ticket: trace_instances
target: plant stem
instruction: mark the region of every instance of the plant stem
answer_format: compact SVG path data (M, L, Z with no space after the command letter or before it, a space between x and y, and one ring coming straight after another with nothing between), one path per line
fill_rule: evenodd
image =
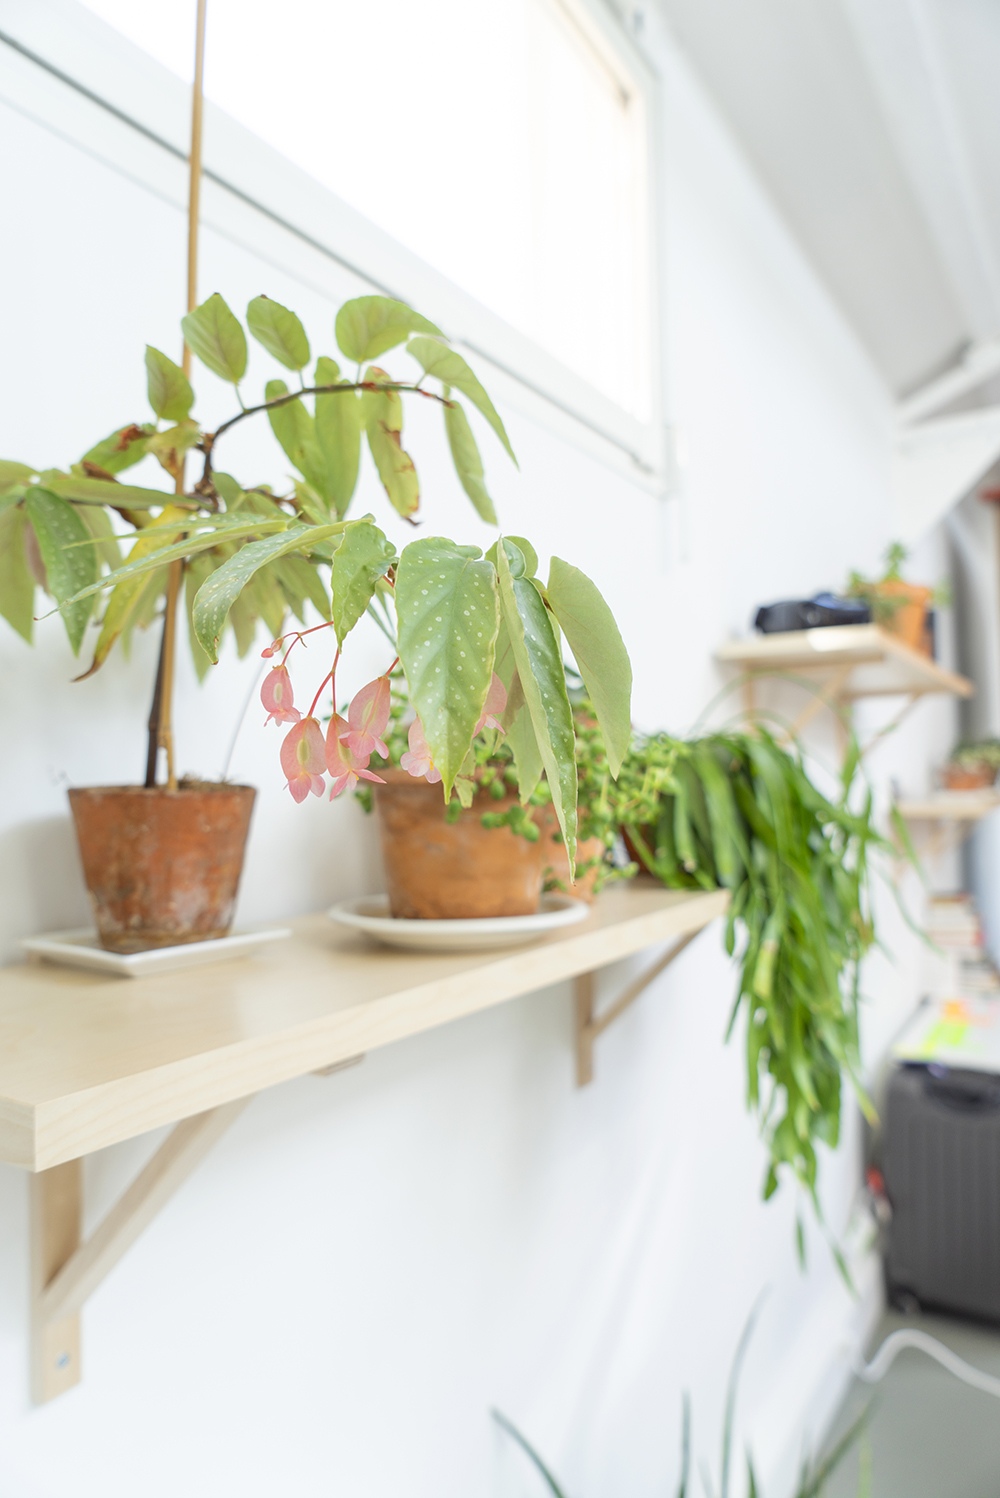
M146 769L144 783L146 788L155 788L159 745L160 704L162 699L162 691L164 660L164 642L162 636L152 701L148 722L148 736Z
M450 408L455 406L454 401L411 383L379 381L359 381L355 383L338 382L334 384L303 388L241 410L211 433L205 432L197 449L205 454L204 468L199 487L207 491L211 480L213 450L217 439L244 418L281 407L309 395L347 393L362 391L377 393L382 391L415 393ZM185 354L189 365L190 355L185 345Z
M148 727L146 787L155 786L158 751L162 746L167 754L167 789L176 790L177 783L173 747L172 712L174 691L176 626L184 564L182 558L170 564L164 611L163 628L156 680ZM193 311L197 304L198 239L201 173L202 169L202 132L205 32L207 0L197 0L195 74L192 95L192 120L189 180L187 280L187 312ZM175 479L176 494L183 495L185 491L185 462L182 455ZM182 366L185 376L191 376L191 350L185 342L182 354Z

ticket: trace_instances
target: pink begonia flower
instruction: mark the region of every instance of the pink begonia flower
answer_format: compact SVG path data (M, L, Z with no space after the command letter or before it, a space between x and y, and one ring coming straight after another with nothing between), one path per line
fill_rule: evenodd
M439 783L442 779L441 772L435 767L432 754L426 739L420 718L416 717L410 726L408 734L409 751L402 754L400 761L400 766L415 778L423 777L430 783Z
M283 741L280 753L280 761L288 782L288 787L295 801L300 804L310 792L318 796L326 789L322 772L326 768L322 731L317 720L311 716L296 722Z
M269 722L282 723L288 722L297 723L301 718L301 713L293 706L293 689L287 670L282 664L267 673L261 688L261 702L270 715L266 720L265 727Z
M335 713L330 721L326 737L325 762L332 778L330 800L334 799L347 789L353 789L361 779L381 784L385 783L382 778L366 768L371 754L358 755L351 747L347 721Z
M483 712L478 721L474 731L476 735L486 727L502 732L502 726L497 717L505 710L507 703L507 692L501 680L494 671L484 705Z
M355 756L366 763L376 749L383 758L388 758L388 749L382 739L390 716L390 685L388 676L381 676L361 689L351 701L348 712L349 731L341 736Z

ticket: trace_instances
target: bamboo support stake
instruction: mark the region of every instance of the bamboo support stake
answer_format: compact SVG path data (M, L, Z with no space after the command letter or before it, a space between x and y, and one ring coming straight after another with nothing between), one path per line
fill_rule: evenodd
M195 70L192 105L192 125L189 182L187 294L187 311L192 312L197 304L198 254L198 243L200 216L200 192L202 168L203 101L205 34L207 0L198 0L197 9ZM190 378L191 364L191 350L185 342L182 355L182 367L186 376Z
M152 775L147 767L146 785L155 784L155 750L162 747L166 751L168 789L176 789L177 783L172 730L172 715L176 646L176 624L185 563L180 559L170 564L165 604L161 656L151 726L151 736L155 735L155 747L151 744ZM197 304L198 242L199 234L203 120L204 62L207 0L197 0L195 71L192 95L192 119L189 173L187 279L187 312L193 311ZM185 493L185 458L181 455L175 483L176 493ZM187 378L191 372L191 350L185 341L182 351L182 369Z

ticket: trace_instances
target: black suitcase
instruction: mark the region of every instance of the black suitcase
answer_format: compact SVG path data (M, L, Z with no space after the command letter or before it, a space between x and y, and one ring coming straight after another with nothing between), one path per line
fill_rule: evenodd
M882 1172L891 1212L886 1244L886 1279L890 1300L905 1309L920 1305L1000 1322L1000 1076L993 1073L953 1069L944 1066L907 1064L893 1071L887 1090L881 1152Z

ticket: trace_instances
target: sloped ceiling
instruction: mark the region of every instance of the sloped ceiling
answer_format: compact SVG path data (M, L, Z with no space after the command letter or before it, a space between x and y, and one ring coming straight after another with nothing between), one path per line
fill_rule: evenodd
M954 365L969 347L1000 336L1000 0L659 0L666 19L723 112L767 189L897 395L904 396Z

